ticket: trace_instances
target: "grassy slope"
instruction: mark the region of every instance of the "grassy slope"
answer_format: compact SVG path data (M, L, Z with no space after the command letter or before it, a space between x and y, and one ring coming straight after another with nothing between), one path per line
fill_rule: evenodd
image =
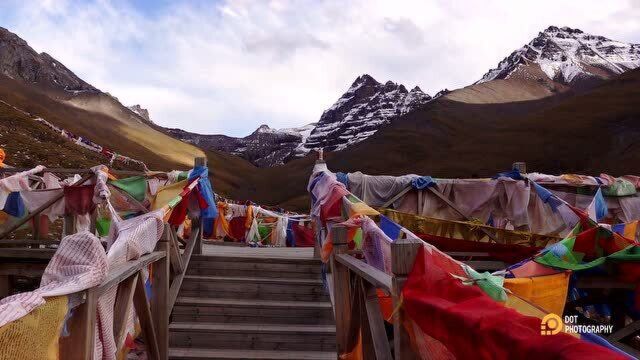
M115 151L143 161L153 170L187 169L192 165L194 157L206 155L216 178L215 184L218 191L232 197L238 189L247 187L245 182L254 170L254 166L240 158L215 152L204 152L195 146L181 142L162 133L141 122L128 119L122 114L123 110L118 108L105 94L88 101L89 105L97 103L104 106L84 106L96 110L90 111L80 108L77 104L73 105L52 99L49 95L32 87L0 75L0 99L35 116L39 116L78 135L86 137ZM13 149L23 147L33 153L33 160L47 166L54 166L55 153L64 142L57 140L48 143L41 148L21 143L10 137L3 141L6 146L10 157ZM88 154L71 158L65 164L70 167L92 165L105 161L100 156L93 157ZM70 144L79 155L84 153L83 149ZM31 126L30 122L16 123L16 127ZM34 129L21 128L20 132L27 134ZM24 114L15 111L16 120ZM91 159L90 164L81 159ZM48 148L51 156L43 149Z
M65 140L61 136L44 125L37 122L4 103L0 103L0 146L5 150L7 157L5 162L13 166L22 167L33 167L40 164L45 164L50 167L85 167L92 166L105 161L104 157Z

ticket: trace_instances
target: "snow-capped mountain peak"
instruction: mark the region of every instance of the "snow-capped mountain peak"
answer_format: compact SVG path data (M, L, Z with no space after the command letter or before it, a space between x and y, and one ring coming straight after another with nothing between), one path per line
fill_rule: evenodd
M311 133L304 143L296 148L295 155L302 156L315 149L323 148L330 151L337 151L360 142L372 135L381 127L387 125L395 119L420 106L430 101L431 97L416 86L409 92L404 85L388 81L382 84L369 75L365 74L358 77L344 94L330 107L324 111L316 127Z
M515 75L522 76L517 70L527 66L537 65L548 78L556 82L569 85L578 80L593 78L607 78L640 66L640 44L630 44L609 39L605 37L586 33L579 29L574 29L567 27L550 26L530 42L514 52L499 63L497 67L489 71L477 83L485 82L497 79L507 79Z

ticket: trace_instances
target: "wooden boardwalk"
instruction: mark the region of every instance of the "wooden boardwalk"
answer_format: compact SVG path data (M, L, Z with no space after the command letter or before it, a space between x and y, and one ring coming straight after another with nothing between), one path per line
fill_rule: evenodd
M336 359L334 316L331 303L320 278L321 261L313 258L313 248L257 248L204 244L202 255L193 255L171 317L169 358L175 359Z

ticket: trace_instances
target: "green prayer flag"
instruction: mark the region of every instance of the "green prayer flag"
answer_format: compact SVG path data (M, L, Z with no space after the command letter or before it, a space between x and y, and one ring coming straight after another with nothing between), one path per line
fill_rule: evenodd
M179 196L174 197L173 199L169 201L167 205L172 209L176 206L182 201L182 197L178 195Z
M114 186L126 192L138 201L144 201L146 195L147 187L147 182L144 176L136 176L134 177L130 177L109 182Z
M178 174L177 181L179 181L186 180L188 177L188 173L187 171L183 171Z
M97 218L96 221L96 229L98 233L99 236L102 237L107 236L109 232L111 223L111 219L107 218Z
M500 302L506 302L507 296L503 286L504 282L504 278L501 276L495 276L487 272L480 273L468 266L465 266L464 269L472 281L462 281L466 285L470 285L474 283L480 287L483 291L493 299Z
M353 239L357 249L362 249L363 238L362 229L360 228L358 228L355 233Z
M264 242L268 243L270 239L271 230L272 230L270 227L262 225L260 225L258 226L258 230L259 236L261 241L266 241Z

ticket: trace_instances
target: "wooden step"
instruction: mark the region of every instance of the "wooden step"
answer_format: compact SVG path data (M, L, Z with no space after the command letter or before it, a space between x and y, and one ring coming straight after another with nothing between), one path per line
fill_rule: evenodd
M303 258L299 257L286 257L264 256L231 255L227 254L223 255L200 255L194 254L190 260L194 262L237 262L263 263L286 264L295 264L320 265L323 263L318 259L307 257Z
M249 299L228 299L193 297L179 297L173 309L172 320L176 322L201 322L224 323L297 324L330 324L334 323L331 302L291 301L276 301Z
M226 276L194 275L186 275L183 282L180 293L181 296L190 297L224 298L229 299L251 299L297 301L326 301L328 298L321 280L315 279L277 278Z
M191 261L187 274L194 275L242 276L276 277L299 278L320 278L321 265L318 261L288 262L276 262L248 261L250 258L236 258L222 257L218 258L210 257L201 257L196 261Z
M169 325L170 333L170 346L177 347L211 348L216 349L270 350L322 351L335 351L335 325L301 325L279 324L244 324L181 322L175 322Z
M241 350L219 349L183 348L169 348L169 359L182 360L212 359L215 360L235 360L239 359L258 360L336 360L336 352L302 351L280 351L258 350Z

